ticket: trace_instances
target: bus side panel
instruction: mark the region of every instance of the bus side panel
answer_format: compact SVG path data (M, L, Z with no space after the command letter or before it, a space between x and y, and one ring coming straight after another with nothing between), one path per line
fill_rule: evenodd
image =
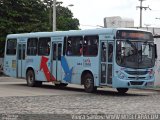
M13 55L7 56L6 54L4 61L4 71L5 75L7 75L13 77L17 77L17 71L16 66L17 68L17 63L16 58L18 57L14 56L11 56Z
M26 71L29 67L32 68L34 70L35 76L36 81L47 81L47 79L44 72L45 72L44 67L43 69L44 66L41 68L40 69L41 65L42 63L43 65L42 56L27 56L26 61ZM47 63L43 63L48 67L48 62Z
M78 57L68 56L63 56L63 59L61 60L62 74L61 72L62 76L62 82L65 83L80 84L81 84L81 79L80 81L81 76L80 75L80 71L82 68L80 64L82 64L82 63L80 59L82 58ZM76 64L79 63L79 65Z
M5 47L5 51L4 55L5 53L4 60L4 67L3 71L4 69L4 74L12 77L17 77L17 68L16 70L17 66L17 55L16 51L17 41L16 39L12 41L15 41L15 44L14 45L16 46L12 47L13 44L11 45L12 49L10 52L14 50L13 49L15 50L14 55L7 55L7 49L11 47L7 47L8 41L8 39L6 39Z
M81 57L75 57L69 56L67 57L65 56L68 66L69 66L68 69L69 70L72 72L70 81L69 79L67 80L65 79L66 75L66 71L65 73L64 69L63 69L62 76L63 82L68 82L74 84L81 84L81 78L82 72L86 70L90 71L93 75L94 79L94 82L95 86L99 86L99 81L98 77L99 71L98 65L99 67L99 62L97 61L99 61L98 57L85 57L79 56ZM63 64L62 67L63 68Z

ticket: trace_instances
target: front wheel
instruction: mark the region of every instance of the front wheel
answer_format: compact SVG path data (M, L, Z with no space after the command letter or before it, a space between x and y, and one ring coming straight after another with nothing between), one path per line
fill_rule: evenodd
M130 89L126 88L117 88L118 93L120 94L124 94Z
M94 80L93 76L89 73L87 73L84 78L84 87L86 92L91 93L96 91L97 89L96 85L95 87L94 84Z

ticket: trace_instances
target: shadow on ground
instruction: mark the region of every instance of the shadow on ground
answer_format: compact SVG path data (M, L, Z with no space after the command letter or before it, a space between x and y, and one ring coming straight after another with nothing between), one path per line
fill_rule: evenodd
M71 86L65 87L57 87L53 85L49 85L45 84L39 87L33 87L35 88L48 89L59 90L76 92L80 92L91 95L97 95L112 96L119 96L119 97L123 96L124 97L131 96L135 97L133 96L149 96L149 94L141 94L135 91L135 93L130 93L129 91L131 90L127 91L129 92L125 94L119 94L116 90L112 90L111 88L108 90L99 90L99 88L96 92L92 93L86 93L84 89L83 88L69 87ZM14 84L12 85L18 86L29 87L25 84Z

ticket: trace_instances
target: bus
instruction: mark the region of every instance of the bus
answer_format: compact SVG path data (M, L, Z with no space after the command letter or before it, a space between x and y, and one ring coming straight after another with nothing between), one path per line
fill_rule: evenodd
M57 86L66 86L69 84L73 84L84 85L85 92L94 92L97 88L102 87L111 87L116 89L120 93L125 93L131 88L144 88L149 86L153 86L155 78L154 76L155 70L155 60L157 56L156 49L152 33L147 31L128 28L103 28L99 29L79 30L64 31L48 32L38 32L18 34L11 34L7 35L5 48L4 67L4 72L6 75L18 78L25 78L28 86L32 87L37 86L41 86L43 82L53 82Z

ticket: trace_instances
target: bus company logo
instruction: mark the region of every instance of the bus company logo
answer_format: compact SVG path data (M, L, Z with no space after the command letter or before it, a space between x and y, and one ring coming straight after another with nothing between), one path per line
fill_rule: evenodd
M138 80L139 80L139 76L136 76L135 79Z
M84 59L83 61L83 65L86 67L90 67L91 66L91 62L89 58L88 59Z

